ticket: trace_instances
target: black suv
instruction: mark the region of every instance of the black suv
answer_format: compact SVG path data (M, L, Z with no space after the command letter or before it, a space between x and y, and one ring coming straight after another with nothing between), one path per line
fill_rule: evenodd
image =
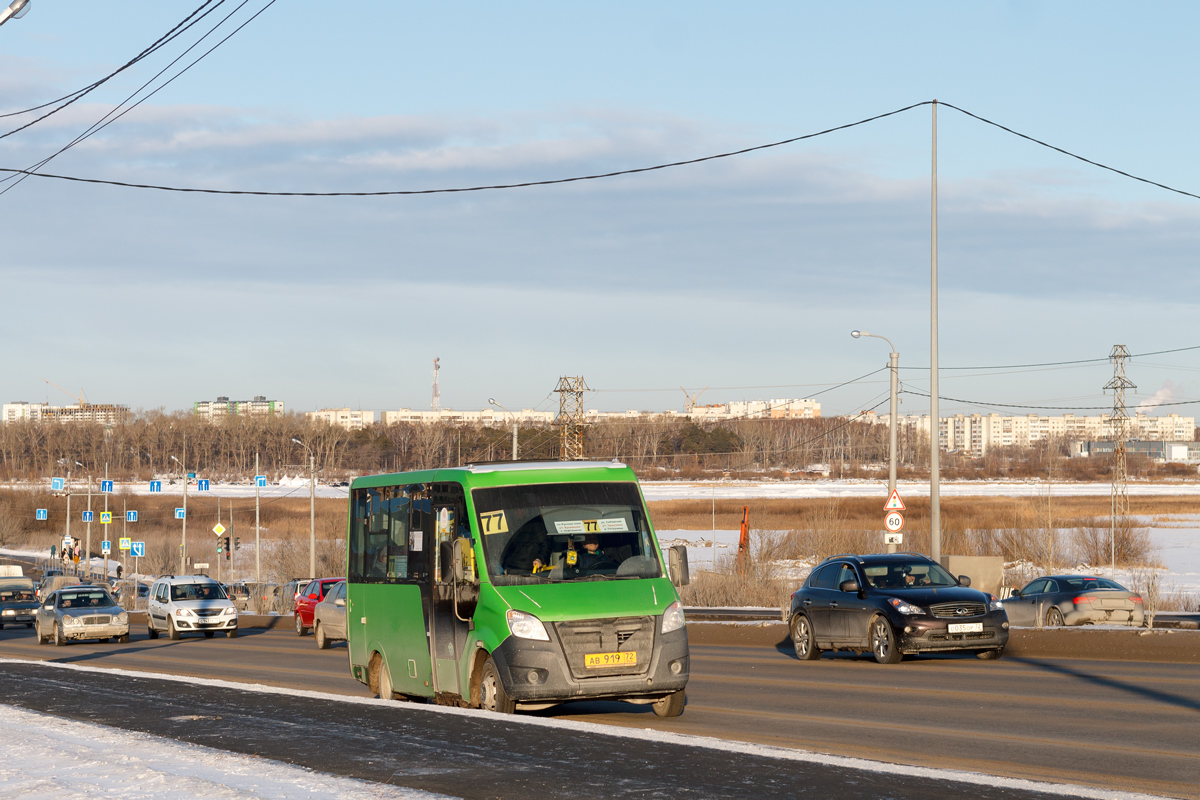
M1007 642L1009 625L1003 603L995 596L968 588L971 580L965 576L954 577L927 556L910 553L876 555L842 555L830 557L814 568L801 588L792 595L790 629L796 653L801 660L817 660L822 650L871 651L879 663L895 664L906 654L954 651L975 651L981 659L998 658Z

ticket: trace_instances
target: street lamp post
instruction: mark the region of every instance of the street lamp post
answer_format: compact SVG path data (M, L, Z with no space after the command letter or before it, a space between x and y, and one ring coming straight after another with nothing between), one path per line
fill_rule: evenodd
M25 15L31 6L30 0L13 0L4 10L0 10L0 26L10 19L19 19Z
M308 452L310 472L310 579L316 579L315 530L315 458L310 447L297 438L292 438L292 442L299 444Z
M495 401L494 398L489 398L488 403L499 408L509 415L513 423L512 444L512 461L518 460L518 423L515 414Z
M188 478L185 463L172 455L171 459L180 465L183 475L183 511L181 541L180 560L180 575L186 574L186 555L187 551L186 544L187 498ZM186 444L184 450L184 458L186 462Z
M898 363L899 355L891 341L883 336L870 334L866 332L856 330L851 332L851 336L855 338L865 337L878 338L886 342L891 349L889 362L890 378L890 423L889 446L889 499L896 490L897 470L898 385ZM896 552L895 544L888 544L888 552Z

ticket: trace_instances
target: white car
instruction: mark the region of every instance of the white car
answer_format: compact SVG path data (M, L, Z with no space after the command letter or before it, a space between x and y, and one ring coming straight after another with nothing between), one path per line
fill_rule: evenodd
M206 638L211 638L218 632L224 632L228 638L236 638L238 631L238 611L218 582L206 576L168 576L157 579L151 588L147 617L149 638L156 639L163 632L176 641L183 632L202 632Z

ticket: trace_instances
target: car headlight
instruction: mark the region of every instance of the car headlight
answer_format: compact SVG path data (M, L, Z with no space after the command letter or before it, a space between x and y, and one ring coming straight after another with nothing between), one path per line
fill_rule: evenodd
M527 639L549 641L549 636L542 621L530 614L512 609L509 609L506 615L510 630L514 636Z
M992 611L1004 610L1004 603L995 595L989 595L990 600L989 605L989 609Z
M2 611L2 616L15 616L16 612L14 609L6 609Z
M115 623L119 625L128 623L128 614L125 612L120 612L115 618Z
M65 626L81 626L83 623L81 619L77 617L69 615L63 616L63 622Z
M233 615L237 613L237 609L231 606L225 609L222 613L224 615Z
M190 609L186 608L176 608L174 612L176 616L196 616L194 612Z
M899 598L890 598L889 603L898 611L902 614L909 615L922 615L925 613L923 609Z
M682 605L680 601L675 601L667 607L663 615L661 627L661 633L665 634L679 629L685 627L685 617Z

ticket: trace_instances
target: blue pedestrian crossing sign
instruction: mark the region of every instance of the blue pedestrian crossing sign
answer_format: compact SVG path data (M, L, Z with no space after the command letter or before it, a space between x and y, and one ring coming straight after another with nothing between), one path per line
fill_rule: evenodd
M144 557L145 553L145 542L131 542L130 552L133 557Z
M86 523L91 523L94 518L94 512L90 511L82 511L82 521Z
M51 479L51 485L52 491L58 492L59 491L63 491L65 483L63 478L59 477L56 477Z
M101 493L113 493L113 480L101 480Z
M197 483L197 487L198 491L210 491L210 481L207 479L200 479Z
M100 519L101 524L112 524L112 512L105 511L101 512Z
M150 481L149 488L151 493L162 493L162 482L159 480Z
M185 519L186 515L186 508L175 508L175 519Z
M256 475L255 478L255 486L261 488L266 487L267 483L266 476L264 475Z
M120 537L119 540L119 549L125 551L131 548L131 537Z
M36 509L36 520L43 521L48 520L48 509L40 508L42 509Z
M126 510L126 521L136 523L138 520L138 512L135 510Z
M111 553L111 543L108 539L101 542L101 554L106 556Z

